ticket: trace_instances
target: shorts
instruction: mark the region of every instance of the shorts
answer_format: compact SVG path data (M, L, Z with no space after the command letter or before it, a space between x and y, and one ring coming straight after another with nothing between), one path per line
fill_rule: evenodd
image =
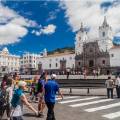
M44 99L44 94L43 93L39 93L38 96L40 99Z
M39 101L44 102L44 94L43 93L39 93L38 95L39 99Z

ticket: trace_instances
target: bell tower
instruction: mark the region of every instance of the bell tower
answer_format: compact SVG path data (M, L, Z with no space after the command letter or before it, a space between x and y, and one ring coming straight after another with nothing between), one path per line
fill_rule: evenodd
M75 40L75 54L78 55L82 53L83 51L83 47L84 41L85 43L87 39L88 39L86 30L85 29L83 26L83 23L81 23L81 26L79 30L76 35Z
M100 50L106 52L104 51L108 51L113 45L112 41L113 39L113 35L111 26L107 23L107 19L105 15L104 20L102 24L99 28L99 41L98 42Z

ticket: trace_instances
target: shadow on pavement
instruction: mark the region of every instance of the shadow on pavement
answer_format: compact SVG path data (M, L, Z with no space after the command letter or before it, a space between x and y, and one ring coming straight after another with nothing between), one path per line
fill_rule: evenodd
M34 114L30 113L26 113L22 116L29 117L36 117Z

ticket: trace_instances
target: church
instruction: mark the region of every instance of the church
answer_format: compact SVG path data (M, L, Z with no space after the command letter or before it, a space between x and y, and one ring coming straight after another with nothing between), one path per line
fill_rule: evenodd
M105 18L104 16L104 20L101 26L100 25L98 31L99 37L91 40L88 36L88 35L82 23L80 28L76 35L75 48L75 68L79 70L87 69L88 73L92 73L93 70L100 70L101 72L102 73L107 74L111 72L116 71L120 66L120 52L117 51L120 51L120 47L118 46L113 45L113 33L112 28L107 22L106 16Z

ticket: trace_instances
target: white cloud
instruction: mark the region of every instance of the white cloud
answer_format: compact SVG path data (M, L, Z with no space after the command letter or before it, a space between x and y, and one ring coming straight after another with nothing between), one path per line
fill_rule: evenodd
M25 18L21 16L13 10L0 4L0 45L4 45L11 44L17 42L19 42L23 36L24 38L25 34L26 36L28 32L28 27L36 27L37 25L37 23L36 22Z
M94 37L98 37L98 28L102 23L105 15L107 18L108 22L112 27L114 32L117 33L119 30L120 32L120 3L114 4L110 7L109 8L106 12L102 9L101 9L100 5L104 2L108 2L108 0L76 0L72 1L66 0L61 0L60 5L64 10L65 8L65 17L68 18L68 23L72 28L73 32L74 31L80 30L79 29L82 21L84 25L91 28L90 31L90 36ZM109 2L113 2L116 0L109 0Z
M39 31L35 30L34 30L31 32L37 36L40 36L41 34L50 35L48 34L53 34L55 32L56 28L56 26L52 24L47 25L49 26L44 26L42 29L41 27Z
M47 25L49 26L45 26L42 30L41 28L41 33L46 34L51 34L55 32L56 26L52 24Z

